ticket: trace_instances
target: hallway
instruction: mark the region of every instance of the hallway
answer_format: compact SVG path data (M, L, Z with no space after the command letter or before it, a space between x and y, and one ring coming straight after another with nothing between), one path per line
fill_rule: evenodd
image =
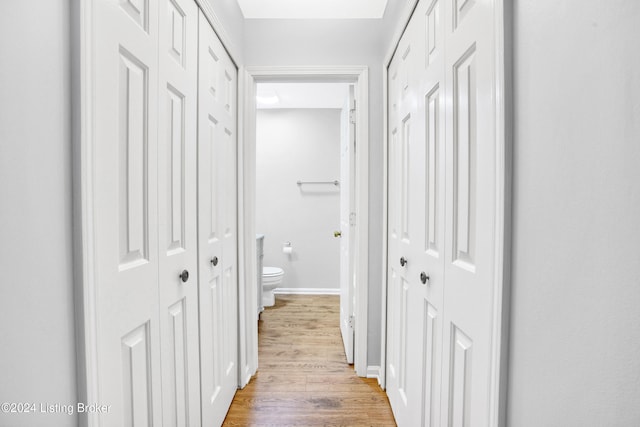
M5 277L0 293L0 402L17 409L0 412L0 427L217 427L225 425L415 425L421 413L432 427L640 426L640 71L640 0L572 0L556 2L525 0L385 0L245 0L38 0L5 2L0 22L0 273ZM361 129L353 149L360 157L359 213L352 218L362 244L352 253L361 265L351 282L358 292L356 321L357 370L345 363L338 323L337 296L284 296L258 320L256 232L256 176L255 85L285 81L284 75L317 76L333 70L335 84L364 76L354 120ZM301 224L330 237L334 231L292 208L294 219L277 218L288 235L271 238L274 257L304 250L292 228ZM303 196L297 181L334 180L327 171L305 170L282 186ZM356 3L378 13L354 16ZM381 391L376 380L355 375L379 376L390 397ZM110 411L79 412L90 404ZM242 8L249 2L263 9L255 13ZM307 16L290 14L293 4ZM405 401L405 416L395 403Z
M375 379L358 378L355 374L352 367L346 364L339 327L339 296L277 295L275 306L264 311L259 322L259 366L257 374L244 389L237 391L223 426L290 426L319 426L338 425L361 426L396 426L388 401Z

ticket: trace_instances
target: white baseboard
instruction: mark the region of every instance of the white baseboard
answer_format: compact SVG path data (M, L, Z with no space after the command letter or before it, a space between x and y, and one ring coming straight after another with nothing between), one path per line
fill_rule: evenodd
M340 289L338 288L333 289L329 288L278 288L273 291L275 295L276 294L285 294L308 295L340 295Z
M367 378L374 378L378 380L378 384L380 384L381 383L380 378L380 373L381 371L380 366L367 366L367 370L366 375Z

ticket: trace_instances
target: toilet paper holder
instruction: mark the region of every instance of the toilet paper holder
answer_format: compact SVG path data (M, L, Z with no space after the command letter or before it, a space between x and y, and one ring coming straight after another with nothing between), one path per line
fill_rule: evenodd
M291 242L286 241L288 242L284 242L282 250L283 253L289 255L293 253Z

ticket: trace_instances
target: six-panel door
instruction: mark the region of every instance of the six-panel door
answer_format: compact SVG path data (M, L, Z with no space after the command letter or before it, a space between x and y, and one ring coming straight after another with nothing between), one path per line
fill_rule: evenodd
M237 325L237 184L236 168L237 148L236 125L237 73L234 65L202 13L200 14L199 55L199 82L198 167L198 215L200 239L199 244L199 289L200 306L202 418L203 425L220 425L238 387L237 339L238 332Z
M93 62L95 66L93 94L94 107L92 184L94 197L95 267L95 309L96 324L95 339L99 404L111 405L109 413L100 415L102 426L139 426L160 425L162 421L159 302L158 297L158 278L159 274L157 149L158 131L158 73L159 7L158 2L131 1L125 2L95 1Z
M236 70L193 0L126 0L117 2L97 0L93 1L92 87L93 117L90 185L94 196L93 225L95 244L90 255L95 261L95 292L87 297L95 302L96 330L90 336L95 342L96 375L98 403L111 406L107 414L91 414L92 421L105 426L147 426L156 425L193 426L221 424L237 384L237 370L236 175ZM215 104L209 112L198 131L198 98L203 108ZM202 54L198 51L199 29L208 45ZM213 51L221 63L219 70L208 61ZM208 68L201 75L207 86L198 84L198 66ZM210 132L207 123L216 123L215 132ZM214 251L220 263L210 263ZM201 400L205 403L201 420Z
M198 313L197 229L196 156L197 145L198 55L198 8L193 0L159 0L160 8L159 71L158 188L159 292L160 306L162 385L162 407L164 424L174 426L200 426L200 397Z
M422 0L418 5L400 41L388 70L389 247L388 260L387 390L398 425L446 426L481 426L488 424L489 380L491 371L492 295L494 267L495 203L495 107L493 34L486 28L493 28L493 5L472 0Z

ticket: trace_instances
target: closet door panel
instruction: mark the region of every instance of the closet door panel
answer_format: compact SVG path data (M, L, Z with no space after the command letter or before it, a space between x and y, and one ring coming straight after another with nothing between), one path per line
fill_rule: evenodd
M199 345L198 322L197 216L197 152L197 73L198 9L193 0L159 0L159 82L158 177L159 294L160 304L163 416L166 425L177 426L200 426Z
M445 226L445 99L445 72L443 48L444 32L442 8L447 6L444 0L421 1L414 14L417 29L413 36L419 49L419 61L414 65L417 75L416 94L418 98L416 115L420 118L419 145L421 149L415 161L420 172L416 179L416 192L411 195L420 201L417 209L421 232L416 246L415 267L413 274L417 282L414 309L419 320L415 324L414 335L421 348L412 362L412 368L416 373L413 384L413 394L416 398L413 419L418 420L421 426L441 426L441 397L443 337L443 314L446 309L443 302L446 279L444 272Z
M418 3L389 66L389 152L389 183L387 387L391 405L399 425L447 425L452 426L487 425L491 397L487 393L492 369L491 348L495 254L496 182L494 33L486 28L494 28L494 4L471 1L423 0ZM397 264L401 257L405 266Z
M237 171L236 102L237 70L204 16L200 13L199 34L199 107L198 144L199 292L200 309L202 417L203 425L218 425L222 423L238 385L237 348L237 300L238 290L237 267Z
M496 127L496 108L495 43L494 32L486 30L494 27L494 8L491 3L457 1L446 12L446 37L445 42L448 103L446 113L447 126L446 147L447 188L445 250L445 268L446 284L445 293L443 373L443 404L448 409L443 414L445 423L453 426L488 425L491 398L488 394L492 372L492 345L496 256Z
M419 47L414 35L416 23L410 22L401 40L389 70L390 74L389 90L392 115L389 120L390 197L389 216L390 221L389 250L389 318L392 326L388 331L389 352L388 383L389 398L397 421L400 425L414 418L417 406L417 397L415 393L415 354L421 351L415 328L419 321L416 305L417 277L413 274L416 267L417 246L422 232L419 208L420 199L414 196L420 191L421 181L417 178L421 172L418 160L422 149L420 145L421 119L416 108L417 94L417 74L413 65L418 57Z
M93 69L93 126L91 130L93 162L90 181L94 200L93 213L95 276L95 306L96 328L97 390L100 402L111 405L109 413L96 415L103 426L148 426L161 424L161 386L160 337L158 296L158 248L157 161L158 3L137 1L117 2L98 0L93 3L94 47L91 52Z

